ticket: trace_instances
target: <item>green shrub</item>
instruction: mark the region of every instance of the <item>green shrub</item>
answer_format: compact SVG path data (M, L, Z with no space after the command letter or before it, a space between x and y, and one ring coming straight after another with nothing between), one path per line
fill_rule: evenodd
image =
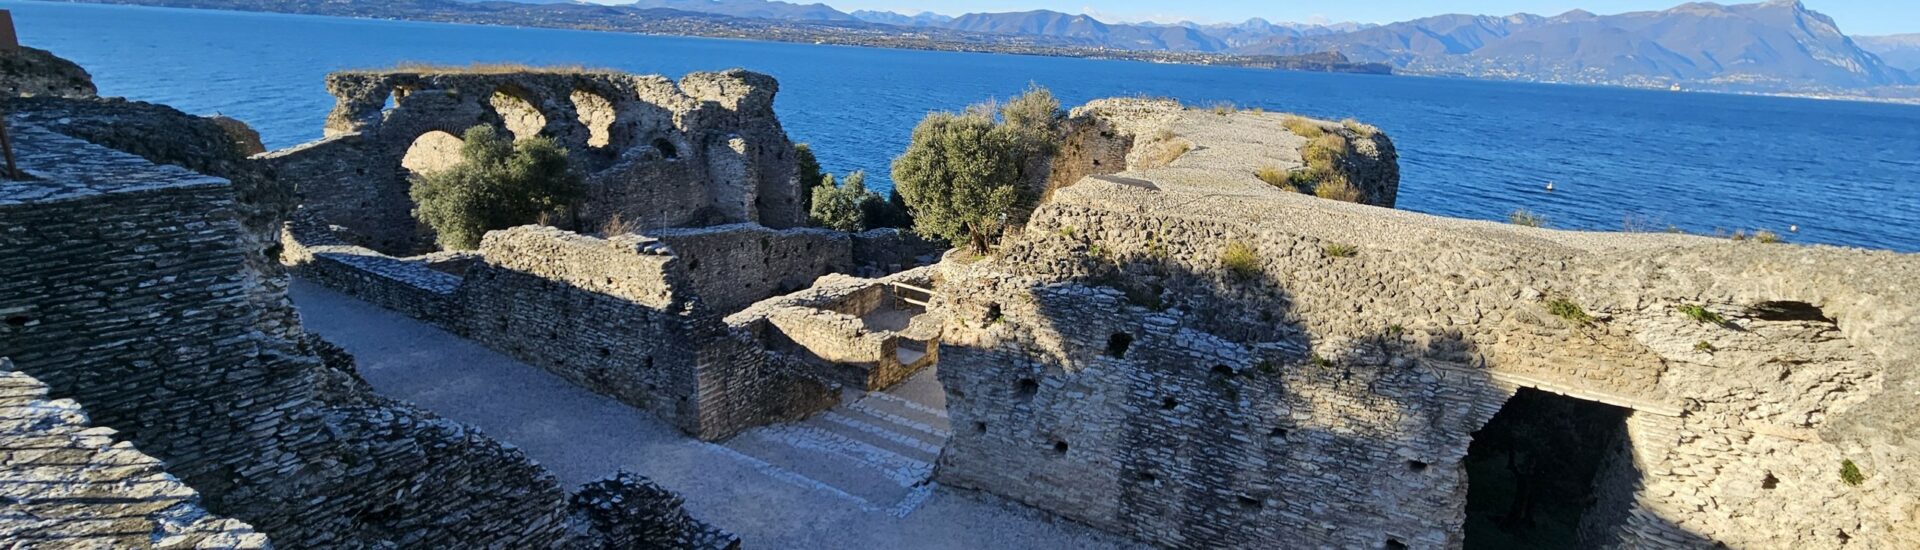
M1255 172L1256 177L1265 183L1284 190L1297 192L1299 188L1294 183L1292 174L1276 166L1264 165Z
M1548 220L1545 216L1536 214L1524 209L1517 209L1510 214L1509 218L1509 222L1515 225L1540 228L1548 226Z
M1330 177L1317 183L1314 188L1314 195L1319 198L1354 203L1364 203L1365 193L1352 184L1344 175L1335 174Z
M1318 367L1325 368L1333 366L1334 362L1316 353L1310 358L1313 364Z
M1766 230L1758 230L1753 235L1754 240L1761 243L1774 244L1784 242L1782 238L1776 233Z
M1590 326L1594 323L1595 319L1577 304L1565 298L1554 298L1546 301L1546 307L1549 313L1564 320L1570 324L1580 327Z
M824 179L825 175L809 144L801 143L795 145L796 169L796 176L801 187L803 195L803 207L812 210L811 193Z
M915 128L907 151L892 164L903 219L910 216L915 232L927 237L945 239L957 246L969 246L976 255L984 255L1003 230L1003 220L1025 218L1021 210L1030 208L1038 194L1025 183L1039 175L1027 173L1032 168L1042 168L1056 151L1062 114L1057 100L1047 90L1035 86L1002 106L983 105L961 113L931 113Z
M1332 258L1350 258L1358 254L1358 248L1354 245L1334 243L1336 244L1327 244L1324 248L1325 255Z
M1854 462L1849 459L1844 459L1841 465L1840 472L1841 481L1850 486L1858 486L1864 483L1866 477Z
M414 216L435 231L438 243L448 250L468 250L477 248L485 232L535 223L564 211L585 192L580 177L569 169L566 151L547 138L538 137L515 141L501 135L493 127L481 125L468 129L464 134L460 162L450 168L412 177L410 194L416 205Z
M1710 353L1716 351L1716 348L1709 342L1703 340L1696 343L1694 347L1695 350L1701 352L1706 352Z
M856 171L847 176L844 181L836 185L834 177L828 174L812 193L812 204L809 214L811 220L816 226L848 232L860 232L875 226L869 219L869 215L877 212L884 207L884 199L866 188L864 182L864 172Z
M1236 240L1228 243L1220 254L1220 260L1224 268L1236 278L1244 280L1251 280L1263 272L1262 261L1255 247L1243 241Z
M1721 325L1725 324L1727 321L1724 317L1717 313L1698 305L1688 304L1682 304L1675 307L1678 311L1697 322L1702 323Z

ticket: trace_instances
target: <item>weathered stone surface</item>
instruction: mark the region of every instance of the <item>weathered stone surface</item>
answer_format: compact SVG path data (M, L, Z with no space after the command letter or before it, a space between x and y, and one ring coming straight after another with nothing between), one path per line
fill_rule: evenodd
M936 312L944 322L940 371L955 429L936 476L944 483L982 489L1158 544L1180 548L1459 547L1467 480L1461 464L1471 437L1519 386L1633 409L1584 530L1593 545L1666 548L1725 544L1732 547L1911 547L1920 542L1916 503L1915 355L1920 346L1920 258L1895 253L1729 241L1679 235L1575 233L1427 216L1282 192L1252 178L1240 156L1263 154L1199 141L1199 150L1165 168L1141 168L1060 188L995 258L973 264L946 262ZM1725 317L1726 324L1700 323L1677 311L1679 305L1701 305ZM1849 459L1868 475L1859 487L1843 483L1837 471ZM1548 313L1559 300L1592 315L1590 324ZM1235 242L1252 258L1234 267L1223 258Z
M52 97L93 98L97 92L90 75L81 67L48 51L29 47L0 50L0 94L9 97Z
M589 191L580 208L581 228L594 229L615 215L639 228L659 228L754 222L777 228L801 226L806 220L794 166L793 147L772 111L778 83L764 75L737 70L689 75L677 83L663 77L604 72L523 72L491 74L452 72L352 72L329 75L327 88L338 98L324 140L268 154L264 158L299 190L302 204L324 220L365 238L357 243L402 256L429 248L428 230L413 219L405 157L420 137L441 131L456 138L473 125L490 125L519 137L547 136L569 151L572 164L586 176Z
M621 550L639 548L675 548L733 550L740 548L740 539L693 519L684 512L682 498L641 476L622 471L605 479L587 484L572 496L571 505L581 522L593 528L594 536L584 542L582 547L609 550Z
M809 289L764 300L725 318L733 332L748 335L766 349L770 360L789 363L794 370L813 372L812 378L831 380L843 386L868 391L885 390L938 361L938 327L927 322L924 307L915 303L928 299L922 290L933 286L934 267L925 267L873 280L836 274L823 276Z
M348 359L277 320L293 318L282 294L260 288L264 277L247 264L233 188L224 180L164 166L32 126L15 126L20 163L35 179L0 183L0 347L27 373L86 408L97 425L114 429L200 494L206 510L250 523L285 548L433 547L571 547L585 535L554 478L519 452L461 425L374 395L354 376Z

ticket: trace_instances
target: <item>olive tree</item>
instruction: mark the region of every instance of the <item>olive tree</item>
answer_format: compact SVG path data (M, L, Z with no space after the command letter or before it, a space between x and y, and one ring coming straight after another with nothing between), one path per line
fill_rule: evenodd
M980 104L962 113L932 113L916 127L907 152L894 162L893 173L897 191L911 215L915 231L926 236L945 239L957 246L967 246L984 255L1006 224L1021 220L1038 196L1056 148L1064 116L1051 92L1036 86L1002 105Z
M876 226L884 220L874 219L872 215L884 208L884 198L866 188L864 172L854 171L837 185L832 175L825 176L819 186L813 188L810 216L815 225L842 231L859 232Z
M584 193L581 178L569 169L566 151L547 138L538 137L514 141L483 124L469 129L464 133L459 164L412 178L410 194L416 205L414 216L433 229L441 246L450 250L475 249L486 232L539 222L544 217L563 212Z

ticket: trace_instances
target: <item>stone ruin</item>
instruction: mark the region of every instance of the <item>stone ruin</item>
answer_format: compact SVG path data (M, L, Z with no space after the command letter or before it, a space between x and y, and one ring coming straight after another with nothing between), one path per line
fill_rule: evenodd
M8 100L10 130L25 180L0 182L0 384L0 406L14 411L0 429L0 537L25 546L247 548L264 546L346 548L407 547L737 547L738 539L686 516L677 499L635 476L618 475L571 494L527 456L470 428L375 394L355 375L352 358L301 329L284 293L285 281L251 233L254 224L278 211L271 177L248 180L245 186L171 165L175 163L252 176L230 153L199 155L175 138L218 135L213 141L184 140L187 146L241 148L216 122L117 99ZM65 135L32 122L53 113L84 113L48 123L112 146L132 142L143 157Z
M340 100L323 141L245 159L142 145L160 128L189 127L189 146L245 149L246 133L195 118L107 101L21 107L24 160L39 180L0 184L0 350L21 372L0 377L0 405L43 420L0 425L8 477L50 483L51 493L0 486L43 522L0 520L0 533L51 541L124 541L128 531L206 547L292 546L725 547L738 541L685 515L677 497L637 476L621 474L568 493L515 449L366 389L343 352L302 332L287 307L279 263L302 277L446 329L672 422L707 441L825 410L847 393L883 388L936 364L954 429L933 475L942 484L992 493L1096 527L1170 548L1463 548L1475 437L1534 395L1609 410L1620 426L1585 452L1599 457L1578 541L1592 547L1912 547L1920 544L1917 470L1915 256L1668 235L1552 231L1394 211L1398 156L1386 135L1315 121L1353 147L1340 162L1365 204L1347 204L1284 191L1256 177L1261 169L1303 170L1303 144L1276 113L1194 111L1169 102L1106 99L1075 110L1039 207L990 257L912 269L924 245L893 231L850 234L802 228L789 142L771 113L773 81L744 71L669 80L587 72L464 74L432 71L335 74L328 83ZM488 234L478 252L417 255L431 239L407 214L406 175L433 168L444 139L475 123L551 137L586 161L594 190L587 217L637 220L637 231L603 236L530 225ZM111 505L59 506L58 494L115 494ZM140 155L144 160L55 134L55 130ZM225 180L146 162L186 165Z
M497 73L426 69L411 71L335 73L327 78L327 87L338 101L325 126L326 139L266 155L265 162L298 193L302 207L341 230L351 242L402 256L431 249L431 232L412 217L408 177L456 163L461 135L472 126L487 125L516 138L545 136L569 151L572 166L584 174L589 191L579 213L581 227L597 228L613 217L645 229L755 222L774 229L805 225L804 187L796 184L794 148L772 111L778 84L770 77L743 71L690 74L677 83L662 77L591 71L530 71Z
M1583 546L1646 548L1905 548L1920 545L1916 354L1920 347L1920 257L1895 253L1658 234L1578 233L1445 218L1323 200L1275 189L1253 175L1264 162L1289 166L1294 143L1273 114L1218 115L1128 103L1120 117L1150 116L1203 146L1164 167L1138 165L1056 190L1022 232L986 262L941 264L942 355L939 373L955 428L935 475L944 484L986 490L1105 529L1174 548L1460 548L1464 541L1470 442L1517 392L1540 392L1620 412L1624 425L1610 443L1578 451L1603 454L1579 532Z

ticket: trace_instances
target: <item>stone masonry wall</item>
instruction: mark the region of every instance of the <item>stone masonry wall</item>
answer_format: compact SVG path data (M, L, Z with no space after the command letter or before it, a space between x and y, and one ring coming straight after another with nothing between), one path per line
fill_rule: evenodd
M250 523L283 548L444 547L559 547L583 533L571 520L566 494L548 473L519 453L465 427L357 389L348 396L322 387L320 380L351 380L350 367L323 363L310 339L288 339L290 313L261 306L260 278L245 260L233 191L226 181L160 165L28 126L14 127L20 162L37 179L0 184L0 347L23 371L85 407L95 424L116 430L144 452L167 462L167 471L200 493L208 511Z
M184 548L267 548L267 539L243 522L210 514L198 504L199 494L165 472L163 463L126 443L115 441L113 429L91 426L84 409L71 399L49 399L47 387L27 374L12 371L12 363L0 357L0 498L0 539L30 546L122 548L153 546Z
M327 88L339 99L327 125L327 139L264 156L278 174L297 188L303 204L326 222L343 226L357 236L350 242L401 256L429 248L430 232L413 219L408 191L410 171L401 164L421 135L440 131L457 138L473 125L489 125L517 137L547 136L569 151L572 166L587 176L588 194L578 210L583 228L596 228L616 214L627 223L647 228L753 222L773 227L791 227L805 224L791 145L772 110L778 85L772 78L744 71L690 74L677 83L662 77L603 72L529 72L498 74L429 70L422 72L352 72L329 75Z
M1461 463L1471 438L1517 387L1533 387L1632 409L1624 452L1600 477L1602 504L1590 543L1677 549L1718 541L1734 547L1904 547L1916 544L1915 421L1892 412L1913 403L1913 346L1920 338L1912 281L1920 266L1914 255L1725 241L1676 235L1583 234L1441 218L1324 200L1254 185L1233 175L1250 168L1219 156L1216 165L1133 170L1059 189L993 260L947 266L937 310L946 320L940 373L956 430L936 474L943 483L983 489L1157 544L1185 548L1239 547L1459 548L1467 483ZM1867 475L1857 487L1839 478L1843 459ZM1702 323L1682 308L1702 306L1722 320ZM1552 313L1572 307L1591 318Z

